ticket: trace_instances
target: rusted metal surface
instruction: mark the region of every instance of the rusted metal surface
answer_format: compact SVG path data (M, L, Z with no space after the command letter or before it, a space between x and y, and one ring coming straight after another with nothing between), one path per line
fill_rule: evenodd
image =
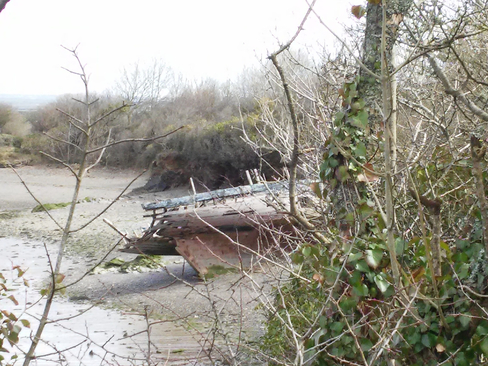
M260 234L260 225L279 225L287 223L287 189L283 183L272 183L270 184L258 184L208 192L143 205L144 210L151 211L152 223L141 238L133 239L124 250L129 252L165 255L181 254L198 273L205 275L213 268L227 268L250 267L260 254L266 250L266 241Z
M199 274L205 275L213 270L218 271L222 268L249 268L257 259L254 253L258 253L259 232L256 229L251 231L227 233L225 235L214 233L203 233L192 237L176 239L177 243L177 250Z

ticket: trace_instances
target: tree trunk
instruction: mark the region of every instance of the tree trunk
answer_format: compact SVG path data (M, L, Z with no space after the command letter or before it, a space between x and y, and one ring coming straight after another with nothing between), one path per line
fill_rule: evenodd
M478 138L472 134L470 142L472 162L473 164L473 175L476 180L476 194L478 199L478 203L481 215L483 238L485 249L485 257L488 261L488 203L485 194L485 189L483 175L483 163L486 152L486 146L483 146L483 142Z
M368 116L368 126L369 134L384 138L385 200L385 215L388 234L388 247L395 285L399 285L400 277L400 269L396 258L394 238L395 217L394 206L394 180L396 172L396 86L393 75L393 48L398 36L398 30L404 14L412 4L412 0L395 0L377 4L373 1L368 2L363 47L362 62L357 87L357 97L364 101L364 108ZM351 201L345 198L367 199L365 190L355 190L354 183L348 183L340 185L335 189L336 205L337 212L350 212ZM363 144L368 145L367 130L366 137L361 137ZM347 231L341 230L342 237L347 238ZM345 223L339 221L339 227L345 227ZM352 206L357 207L353 199ZM348 234L355 234L354 230ZM353 110L353 104L349 110Z
M376 79L371 75L369 71L379 75L381 71L382 59L381 51L384 49L386 66L390 73L393 69L393 48L398 36L398 28L403 19L405 13L411 6L413 0L396 0L392 1L384 1L384 5L380 4L375 5L373 1L367 3L366 24L363 46L362 62L365 68L361 68L359 73L360 79L358 87L359 93L364 100L369 108L369 119L373 132L378 131L381 125L382 119L381 112L375 107L381 105L382 87L380 78ZM385 36L382 43L383 35L383 6L386 6L385 13L386 17L385 22Z

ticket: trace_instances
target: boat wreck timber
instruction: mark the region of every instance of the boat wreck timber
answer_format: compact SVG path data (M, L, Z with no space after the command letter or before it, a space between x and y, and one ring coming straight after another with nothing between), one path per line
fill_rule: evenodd
M271 247L268 243L270 238L263 227L287 225L288 219L287 214L289 207L287 182L274 182L248 185L200 193L188 196L164 200L159 202L144 204L142 209L152 213L144 216L153 218L150 226L141 237L131 239L122 251L127 252L160 255L180 255L201 275L216 273L234 268L250 268L258 256L263 254Z

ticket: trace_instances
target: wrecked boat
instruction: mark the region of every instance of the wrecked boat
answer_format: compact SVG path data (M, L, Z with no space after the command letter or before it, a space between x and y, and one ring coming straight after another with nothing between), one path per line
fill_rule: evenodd
M287 181L255 184L211 191L144 204L143 209L149 213L143 216L152 218L151 223L140 238L132 238L122 250L126 252L159 255L181 255L201 276L227 269L250 268L257 259L268 251L272 241L266 228L288 225L289 198Z

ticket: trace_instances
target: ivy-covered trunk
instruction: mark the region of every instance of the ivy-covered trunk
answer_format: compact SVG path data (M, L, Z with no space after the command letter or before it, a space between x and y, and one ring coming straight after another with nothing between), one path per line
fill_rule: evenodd
M393 188L396 169L396 87L393 73L393 48L398 36L398 29L404 14L412 4L411 0L381 1L370 0L366 9L353 11L358 17L366 12L366 24L361 61L361 67L355 80L348 82L340 92L343 99L343 111L337 115L331 139L326 143L329 149L321 169L321 177L330 183L339 232L343 240L348 240L354 236L369 236L368 229L363 223L365 215L370 210L374 200L379 215L386 225L387 233L386 239L395 283L399 284L400 271L396 258L394 239L394 229L395 225L393 203L394 195ZM385 184L385 198L371 197L367 186L379 179L374 171L382 171ZM384 149L382 158L378 159L380 149Z

